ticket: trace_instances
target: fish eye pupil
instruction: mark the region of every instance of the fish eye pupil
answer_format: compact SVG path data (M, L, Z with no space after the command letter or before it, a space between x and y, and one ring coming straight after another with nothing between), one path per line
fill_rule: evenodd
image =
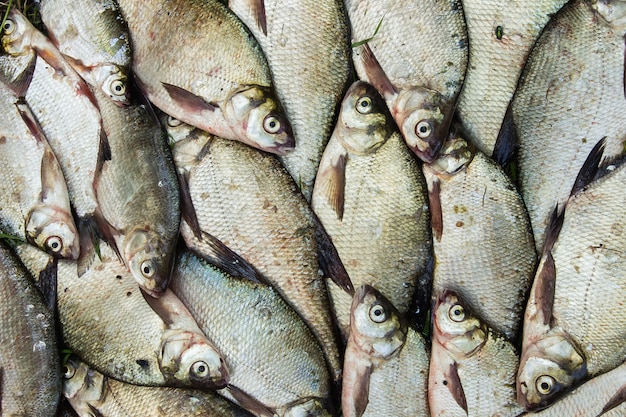
M542 382L541 385L542 390L546 391L550 388L548 383L546 382Z
M206 369L204 365L200 365L197 370L198 370L199 373L203 373L207 370Z
M150 267L148 266L144 266L143 270L145 274L151 273L150 272Z

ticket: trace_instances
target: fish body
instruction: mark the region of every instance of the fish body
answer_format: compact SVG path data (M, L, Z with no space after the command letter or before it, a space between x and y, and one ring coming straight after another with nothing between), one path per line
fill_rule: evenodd
M337 124L322 159L313 194L312 206L331 238L354 285L369 284L378 290L403 314L407 313L415 291L425 291L418 284L418 277L424 273L432 248L431 230L426 183L418 160L405 144L382 98L371 85L358 81L350 87L342 104ZM334 311L344 335L349 332L351 296L335 286L329 285Z
M347 23L343 2L335 0L283 1L229 0L229 6L244 22L259 42L268 61L277 95L283 105L291 125L296 144L295 150L280 158L306 197L310 202L315 177L322 154L331 132L336 109L340 101L348 79L351 65ZM263 4L262 11L253 6Z
M47 309L39 292L30 281L31 277L18 259L4 243L0 241L0 347L1 403L3 416L38 416L45 417L55 415L61 392L61 379L54 318L51 312Z
M128 77L130 73L131 57L130 42L128 29L115 0L76 3L64 0L44 0L39 2L39 11L43 22L51 39L77 72L94 88L99 88L117 104L121 106L130 104L130 90L128 86Z
M175 118L225 138L234 139L273 153L284 154L295 148L290 124L273 89L269 67L258 43L245 26L224 4L217 0L187 0L183 1L157 0L140 4L132 0L120 0L119 5L130 30L133 52L132 69L147 98L157 107ZM180 51L174 54L170 51Z
M517 159L520 189L531 219L537 252L541 253L544 242L544 233L554 206L564 204L568 197L576 176L594 145L606 136L605 158L624 153L626 101L624 94L624 35L626 31L620 2L595 2L580 0L568 3L553 18L546 27L529 56L511 106L512 115L519 147Z
M456 101L462 86L468 60L467 30L460 1L434 0L416 2L407 0L399 1L355 1L345 1L350 24L353 44L367 43L353 48L353 62L359 78L375 86L385 99L398 126L408 146L424 161L432 162L445 140Z
M429 187L435 261L433 280L433 291L453 290L462 296L481 319L491 327L499 331L511 340L517 335L523 313L524 301L535 270L536 258L531 228L523 201L511 181L497 164L480 152L474 151L462 137L452 131L450 137L438 159L431 164L423 164L423 170Z
M516 402L514 384L519 358L515 349L510 342L487 326L468 308L467 304L451 291L436 293L436 301L433 310L433 339L429 378L429 402L432 416L518 416L522 410Z
M344 373L344 382L342 394L342 405L343 415L347 417L358 416L430 416L427 398L427 372L429 360L429 351L421 335L407 325L399 311L380 293L373 286L363 285L356 292L351 309L350 332L345 354Z

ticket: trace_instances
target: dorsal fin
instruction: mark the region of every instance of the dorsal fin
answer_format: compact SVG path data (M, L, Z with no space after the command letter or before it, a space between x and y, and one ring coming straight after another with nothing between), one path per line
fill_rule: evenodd
M606 136L599 140L591 151L580 170L577 176L569 196L572 196L576 194L592 182L595 177L602 158L606 143Z

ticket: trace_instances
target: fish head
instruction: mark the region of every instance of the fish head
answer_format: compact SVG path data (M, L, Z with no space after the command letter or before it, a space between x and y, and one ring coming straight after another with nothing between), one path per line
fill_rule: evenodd
M371 357L388 359L406 342L407 326L398 310L380 292L370 285L362 285L355 293L351 308L350 338L354 340L359 349Z
M517 396L519 404L527 410L534 410L545 408L561 395L573 387L573 384L582 379L587 373L586 362L585 358L568 335L558 331L553 331L531 343L523 350L517 377Z
M279 101L274 92L269 88L255 85L238 88L226 98L222 106L223 114L233 131L238 132L241 141L256 148L279 155L285 155L295 148L295 141L291 126Z
M125 239L123 256L133 276L143 290L150 295L154 297L158 297L164 293L169 283L171 277L173 265L173 249L156 234L147 230L137 229L127 235Z
M68 400L74 409L81 415L90 415L91 405L96 404L103 400L106 395L106 380L104 375L90 368L88 365L72 355L67 360L62 368L63 376L63 394Z
M33 208L26 219L26 238L32 244L37 246L51 255L58 258L71 259L78 259L80 248L78 234L74 221L71 215L64 210L53 206L44 205Z
M619 30L626 30L626 1L622 0L593 0L590 2L593 10L610 26Z
M127 74L123 69L116 65L96 65L91 71L94 82L104 93L108 97L117 105L121 107L130 105L130 92L128 86L128 78Z
M400 92L393 105L392 114L408 146L422 161L429 163L433 161L438 154L447 135L455 106L447 100L439 92L418 86Z
M204 336L186 330L168 330L164 333L160 361L160 368L167 380L175 386L214 389L224 388L229 383L229 372L221 355L213 345Z
M428 165L428 169L439 176L449 177L459 172L469 165L475 154L475 151L466 140L461 137L453 128L443 146L438 156L433 162Z
M167 133L168 137L168 142L172 145L177 143L188 138L193 131L197 130L197 128L171 116L167 114L162 113L160 117L161 123L165 129Z
M340 108L339 120L335 133L346 150L357 155L366 155L375 152L390 136L396 130L395 123L391 117L386 103L374 87L362 81L355 81L348 90Z
M10 55L14 56L28 54L31 50L31 37L37 31L24 15L15 8L13 8L9 13L3 25L0 39L3 51Z

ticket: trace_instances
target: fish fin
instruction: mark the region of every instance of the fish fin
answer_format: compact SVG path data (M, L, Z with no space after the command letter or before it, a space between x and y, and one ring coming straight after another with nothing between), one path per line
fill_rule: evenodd
M322 224L313 212L316 241L317 243L317 250L320 266L326 276L330 278L336 284L346 292L352 296L355 291L351 280L340 258L336 248L333 243L331 238L327 233Z
M336 213L338 220L342 221L344 209L345 183L345 173L347 154L344 153L330 159L330 163L317 175L320 182L319 190L321 195L325 197L331 207Z
M225 390L230 393L237 403L243 408L253 413L258 417L274 417L274 412L270 408L263 404L255 398L236 387L229 384L225 389Z
M443 229L443 223L442 210L440 196L440 184L439 180L435 177L430 181L428 181L428 192L431 216L431 223L433 232L433 236L438 242L441 240Z
M372 369L372 365L368 366L357 366L356 375L354 382L351 386L352 389L348 396L352 399L355 412L355 417L361 417L364 413L369 402L369 391Z
M78 218L77 226L79 235L80 249L80 254L77 261L77 273L78 277L83 276L92 266L96 257L100 258L99 248L96 242L97 242L98 226L93 218Z
M50 312L55 312L57 304L57 265L58 259L54 257L50 257L50 260L44 269L39 272L38 284L44 298L46 304Z
M100 412L97 408L90 403L87 403L87 405L89 409L88 414L89 412L89 417L105 417L105 415Z
M626 34L624 37L624 63L622 83L623 83L623 88L625 99L626 97Z
M537 279L537 288L534 294L534 301L537 307L537 312L540 312L543 317L543 326L549 326L552 318L552 310L554 299L556 276L556 271L553 257L551 252L547 252L544 256L544 260L542 268L539 272Z
M366 75L370 84L376 87L376 88L387 101L393 96L397 95L397 91L383 70L368 44L366 43L360 47L361 49L361 57Z
M180 194L181 217L191 229L194 235L198 240L202 240L202 233L197 216L191 195L189 189L187 175L177 170L176 171L179 184Z
M18 100L15 105L20 115L24 122L27 126L30 132L35 138L38 142L43 143L47 143L47 139L39 123L28 105L23 100Z
M577 194L579 192L591 182L592 182L595 177L602 158L606 143L606 136L599 140L591 151L580 170L577 176L569 196Z
M265 7L264 0L252 0L247 2L258 27L263 33L267 37L267 25L266 12Z
M623 403L626 402L626 385L622 385L622 386L609 400L605 405L597 417L599 417L605 414L609 411Z
M544 256L548 251L551 251L559 236L564 220L564 210L559 210L558 204L557 204L551 214L551 216L545 232L543 252Z
M198 113L204 111L215 111L216 107L214 104L208 102L202 98L180 87L170 84L162 82L162 85L165 89L172 100L181 107L184 111L192 113Z
M127 265L117 245L116 240L116 236L121 236L122 233L109 223L104 217L99 208L96 209L93 215L93 218L97 227L96 229L100 238L102 238L113 249L117 256L120 261L125 265ZM97 249L97 239L94 239L94 248Z
M519 143L517 135L517 129L513 117L511 104L509 104L502 123L494 148L492 155L492 159L502 167L504 167L508 164L513 161L518 149Z
M466 399L460 378L458 372L457 363L453 362L449 367L448 372L444 372L444 378L445 376L444 384L448 389L450 393L456 402L467 414L468 412L467 403Z

